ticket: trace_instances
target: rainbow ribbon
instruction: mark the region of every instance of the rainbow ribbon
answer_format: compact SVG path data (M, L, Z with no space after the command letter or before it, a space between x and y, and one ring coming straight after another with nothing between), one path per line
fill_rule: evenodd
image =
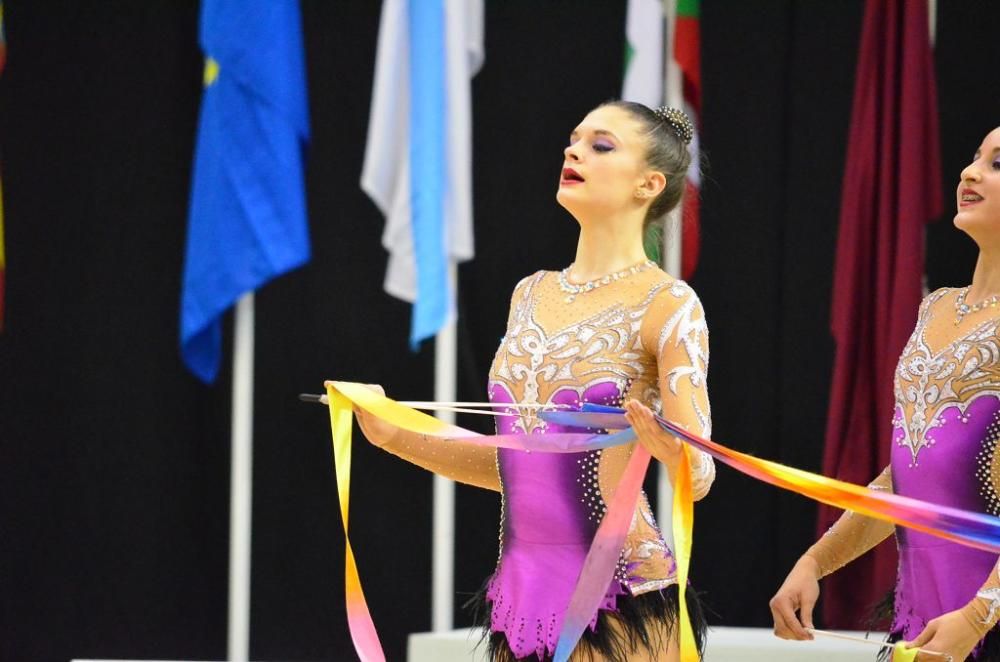
M510 449L565 453L604 449L630 443L636 438L629 430L608 436L582 433L561 433L541 435L482 435L444 422L438 419L400 404L358 383L327 381L326 386L331 420L333 451L339 500L345 537L345 600L349 629L357 653L362 662L384 662L385 656L362 589L359 573L348 533L353 406L358 406L384 420L409 431L450 440L449 442ZM633 490L621 489L609 505L608 516L627 511L626 528L631 519L645 467L644 463ZM611 567L612 573L624 539L624 532L614 550L614 562ZM629 495L625 492L631 492L631 508L621 502ZM602 596L610 582L610 574L600 589ZM588 623L596 608L585 618ZM574 639L570 644L570 652L576 643Z
M353 424L353 412L350 400L328 384L327 390L333 437L333 451L337 486L345 538L345 591L348 622L353 644L362 662L385 662L385 656L364 596L354 555L348 534L348 522L351 460L351 440Z
M738 471L762 481L797 493L823 503L940 537L956 543L994 553L1000 553L1000 518L989 515L936 504L852 484L741 453L694 434L657 415L656 419L662 428ZM585 411L542 412L540 416L547 421L566 425L613 428L625 425L624 410L606 407L585 406Z
M326 382L330 409L336 477L345 535L345 587L348 622L356 651L363 662L384 662L384 654L362 590L359 573L348 535L348 522L353 406L358 406L403 429L464 444L545 452L576 452L614 447L635 441L635 434L626 421L623 409L585 404L582 411L540 412L539 416L550 422L573 427L622 430L610 435L563 433L540 435L482 435L446 423L398 403L354 382ZM739 471L763 481L824 503L935 535L968 546L1000 554L1000 519L988 515L942 506L854 485L737 452L691 433L661 417L655 417L663 429ZM565 616L553 660L566 662L609 587L636 505L643 478L651 458L645 446L636 445L587 556ZM672 525L680 604L680 661L696 662L699 657L687 611L686 592L693 528L693 504L688 445L684 444L677 470L672 477L674 492ZM893 660L913 659L915 652L896 646Z
M649 450L637 444L621 477L614 496L600 525L586 559L565 616L553 658L554 662L566 662L599 606L613 577L636 506L643 480L651 458ZM670 479L674 488L672 508L672 527L678 587L680 636L679 649L681 662L697 662L700 658L688 612L686 597L693 529L693 501L689 449L682 444L682 452L676 469ZM615 436L635 440L635 433L624 418L624 410L585 402L581 412L541 412L540 417L549 422L575 426L581 418L574 415L584 413L591 419L611 424L600 426L605 429L627 428Z

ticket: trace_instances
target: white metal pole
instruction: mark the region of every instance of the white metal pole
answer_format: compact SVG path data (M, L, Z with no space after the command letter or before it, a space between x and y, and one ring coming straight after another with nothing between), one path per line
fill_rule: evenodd
M682 76L679 66L673 57L674 41L675 37L674 28L676 21L676 2L672 0L665 0L665 14L663 69L664 79L663 88L666 105L680 109L684 107ZM681 229L683 198L668 217L664 231L664 268L671 276L681 278L682 233Z
M432 586L432 630L436 632L449 631L453 628L454 562L455 529L454 518L455 486L453 481L435 473L433 481ZM456 318L452 316L435 338L435 370L434 385L435 401L457 401L456 388L457 356L457 331ZM453 262L449 268L450 285L457 298L457 267ZM442 411L435 414L438 418L453 424L455 420L454 412Z
M236 306L234 341L231 437L230 541L227 658L232 662L248 662L250 637L250 575L252 503L253 401L254 338L254 294L250 292L241 297Z

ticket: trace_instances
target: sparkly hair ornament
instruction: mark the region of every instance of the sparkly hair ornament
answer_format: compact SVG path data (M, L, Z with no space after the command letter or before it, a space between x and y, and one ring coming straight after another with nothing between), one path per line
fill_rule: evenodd
M690 144L694 133L694 126L684 111L676 108L661 106L652 111L661 123L669 124L673 131L682 141L686 145Z

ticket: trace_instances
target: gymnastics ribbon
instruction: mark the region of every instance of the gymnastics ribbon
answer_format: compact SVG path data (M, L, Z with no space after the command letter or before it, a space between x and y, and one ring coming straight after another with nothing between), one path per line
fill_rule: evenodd
M340 516L344 523L344 545L345 549L344 578L344 590L347 607L347 625L350 630L354 648L362 662L385 662L385 658L365 596L361 586L361 579L347 532L347 515L351 490L351 431L353 427L354 415L350 400L328 384L325 391L330 404L330 426L333 431L333 470L337 477L337 494L340 499Z
M385 657L361 587L360 578L348 534L348 523L353 413L350 400L327 384L327 390L333 437L333 451L337 486L345 538L345 599L349 628L356 651L363 662L385 662Z
M333 451L339 500L345 537L345 596L348 624L355 650L363 662L384 662L385 658L361 585L360 577L348 533L353 405L359 406L385 421L412 432L432 436L449 438L449 443L462 443L510 449L565 453L604 449L629 443L636 437L629 431L613 435L599 435L584 433L559 433L540 435L482 435L447 423L394 401L358 383L327 381L326 386L331 420ZM645 468L645 463L631 489L620 489L609 505L608 516L627 511L626 528L631 520ZM612 574L621 548L620 542L614 550L614 561L611 566ZM610 576L599 589L602 597L610 582ZM631 493L631 508L624 502ZM586 619L588 623L596 609L596 605ZM568 643L570 652L576 644L574 640ZM582 578L576 589L581 590Z
M338 490L345 535L345 582L348 622L355 647L362 662L385 660L363 593L354 554L347 536L353 404L388 422L416 433L449 438L450 442L511 449L569 453L608 448L630 443L636 438L621 409L584 403L582 411L539 411L543 420L571 427L622 430L610 435L563 433L540 435L481 435L444 422L400 404L358 383L327 382ZM1000 554L1000 519L994 517L873 490L740 453L691 433L657 415L660 427L735 469L760 480L834 506L915 529L969 546ZM562 662L570 655L608 588L633 514L650 455L644 446L636 445L588 553L560 632L555 659ZM698 661L698 654L687 610L686 593L693 527L693 503L688 448L685 444L673 478L674 492L672 528L679 594L680 653L682 662ZM896 645L892 662L912 661L919 650Z
M612 579L634 511L638 496L650 459L650 453L643 447L637 445L627 464L608 509L599 526L585 560L563 621L553 658L553 662L566 662L605 596Z
M656 419L662 428L735 469L757 479L832 506L920 531L967 546L994 553L1000 553L1000 518L989 515L936 504L852 484L741 453L694 434L657 415ZM616 428L626 424L623 409L585 405L583 411L541 412L540 417L552 423L585 427Z

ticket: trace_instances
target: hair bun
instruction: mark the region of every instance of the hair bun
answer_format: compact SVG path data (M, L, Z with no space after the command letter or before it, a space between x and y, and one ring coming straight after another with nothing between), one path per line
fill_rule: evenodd
M669 124L678 137L682 140L685 145L690 144L694 134L694 126L685 112L679 109L665 106L661 106L653 110L654 115L663 123Z

